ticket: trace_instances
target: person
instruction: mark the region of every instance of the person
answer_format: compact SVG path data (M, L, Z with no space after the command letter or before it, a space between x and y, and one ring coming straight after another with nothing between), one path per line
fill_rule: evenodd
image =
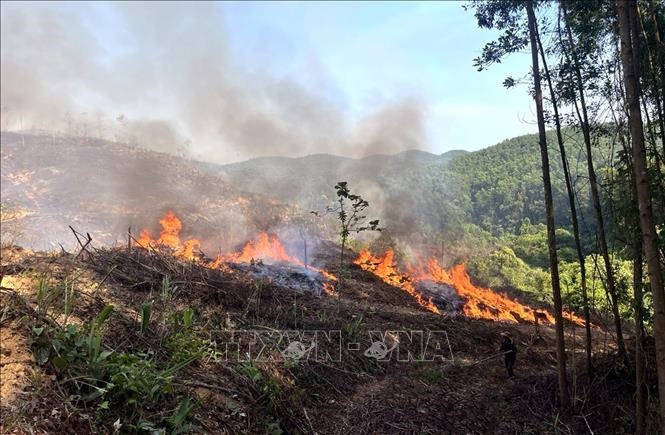
M513 377L514 375L513 368L516 360L517 348L513 342L508 332L504 332L501 334L503 338L499 351L504 353L505 359L505 366L507 370L509 377Z

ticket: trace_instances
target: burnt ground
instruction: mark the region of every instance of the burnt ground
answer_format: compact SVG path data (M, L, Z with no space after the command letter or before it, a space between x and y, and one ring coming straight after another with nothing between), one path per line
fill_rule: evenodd
M2 251L1 327L1 433L181 433L188 430L194 433L457 434L631 433L633 429L633 370L615 359L612 347L600 346L608 333L596 328L595 376L583 374L582 329L567 326L569 374L574 400L573 408L564 412L558 407L553 327L543 325L537 337L532 324L514 324L438 315L425 311L409 295L348 263L342 271L337 270L339 250L330 244L317 260L342 279L334 295L320 296L277 286L268 279L256 279L239 269L213 270L166 255L137 249L91 250L80 255L65 253L37 253L9 247ZM57 340L64 342L65 324L80 324L85 338L96 324L108 358L86 365L86 344L77 347L79 354L66 353L67 344L55 349ZM157 390L149 393L129 382L129 377L104 378L121 366L122 358L133 358L153 369L142 372L138 380L152 379L153 373L160 373ZM302 359L285 358L285 331L317 331L327 331L329 340L317 338L315 350L301 352ZM515 378L508 378L497 351L502 331L510 331L519 348ZM257 358L257 347L223 353L233 331L257 331L266 346ZM379 336L393 351L380 361L365 354ZM395 331L435 331L425 350L417 332L408 337ZM107 304L113 304L114 312L104 322L96 320ZM174 418L186 398L188 406L182 419ZM149 321L141 322L145 305L151 307ZM309 348L312 334L296 338ZM433 361L412 360L423 354ZM244 350L253 353L252 361L243 355ZM104 386L100 396L89 395ZM165 373L180 362L179 370ZM411 353L411 361L400 361ZM63 366L63 354L70 363Z

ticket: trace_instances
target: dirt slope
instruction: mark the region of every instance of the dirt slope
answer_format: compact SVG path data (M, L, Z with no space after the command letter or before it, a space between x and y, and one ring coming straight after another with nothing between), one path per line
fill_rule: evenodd
M261 195L244 192L241 187L233 187L219 177L202 172L185 159L97 139L77 138L61 138L42 135L24 135L2 132L0 139L1 161L0 180L3 207L9 207L17 211L12 234L3 233L3 237L21 245L43 250L58 249L61 242L66 247L74 247L75 241L68 227L70 225L83 232L89 232L100 245L111 245L117 241L125 241L128 226L136 232L149 223L156 222L168 209L179 214L188 228L203 240L224 240L231 244L239 242L233 238L247 231L267 230L280 224L287 214L286 207ZM207 246L210 251L218 250L220 246Z
M545 326L540 337L533 336L533 325L502 323L436 315L423 310L407 293L383 283L349 262L344 271L335 270L339 253L331 245L318 255L319 262L344 279L334 296L319 296L278 287L268 279L258 280L241 270L213 270L166 255L137 249L99 250L81 254L39 254L14 248L2 250L2 328L18 340L2 341L3 386L7 369L6 356L31 355L29 363L21 356L24 371L12 396L2 396L2 433L55 433L144 432L147 427L168 432L189 429L196 433L441 434L505 434L584 433L591 427L595 433L629 433L631 422L622 411L632 410L630 376L618 369L607 355L596 355L602 376L593 380L593 395L583 396L583 377L577 378L578 397L587 397L568 416L557 415L553 331ZM232 331L255 331L266 348L252 362L229 346ZM510 331L519 347L515 378L509 380L496 353L501 331ZM300 359L283 356L294 340L306 346L316 336L307 331L326 331L331 339L316 340L316 348ZM100 330L102 350L112 351L90 364L87 344L77 347L76 340L92 336ZM385 343L383 360L367 355L377 340ZM101 322L98 317L108 303L114 306L113 314ZM425 352L418 331L431 338ZM582 361L579 347L568 361ZM148 321L143 322L146 305L152 307ZM179 409L188 410L181 421L175 417ZM420 355L432 357L434 361L414 361ZM257 347L242 347L256 357ZM305 335L286 338L287 330ZM167 370L184 361L178 369L166 376ZM65 324L84 325L76 332ZM133 377L138 367L143 367L140 377ZM149 379L155 389L143 389ZM85 377L87 383L79 383L77 376Z

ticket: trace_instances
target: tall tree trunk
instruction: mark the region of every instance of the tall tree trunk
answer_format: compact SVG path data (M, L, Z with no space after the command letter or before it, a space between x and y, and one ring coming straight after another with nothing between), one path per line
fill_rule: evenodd
M661 430L665 434L665 292L663 288L663 277L660 265L656 231L654 222L647 168L647 162L642 119L639 104L639 90L633 62L633 43L632 38L635 29L631 29L630 9L635 7L635 3L622 0L616 0L618 14L619 28L621 43L621 57L623 68L623 76L626 98L629 114L628 119L632 145L633 165L640 218L640 226L643 240L648 272L653 299L654 317L654 333L656 345L656 356L660 404Z
M556 349L560 400L562 408L568 408L570 404L566 366L566 361L562 307L562 303L557 256L552 191L550 177L549 161L546 138L538 55L536 19L532 1L526 1L525 5L527 13L532 62L534 86L534 94L539 134L539 142L541 155L545 200L548 242L548 246L553 295L556 336Z
M554 118L558 144L561 157L570 209L574 236L581 276L581 287L583 302L583 306L585 321L585 338L586 370L587 374L591 374L592 370L592 341L590 315L586 278L586 272L585 261L581 243L577 213L575 202L575 194L572 185L569 167L561 129L560 119L557 101L541 39L537 33L537 40L547 82L554 113Z
M635 374L636 388L635 392L636 398L636 415L635 419L636 423L635 435L642 435L646 433L645 421L646 417L647 401L647 394L645 378L644 335L643 322L643 302L642 279L643 275L642 236L639 227L639 214L637 210L637 194L635 190L634 176L632 176L634 209L632 211L634 218L633 251L633 277L634 299L635 327Z
M654 0L649 0L649 10L654 29L654 39L656 47L655 53L656 61L658 67L660 79L660 99L661 103L658 114L659 118L660 131L662 152L663 152L662 158L665 159L665 114L663 113L665 110L665 44L661 35L663 30L659 28Z
M606 273L607 290L610 297L616 335L618 352L624 362L628 364L628 359L623 338L621 319L618 304L618 298L613 268L610 258L605 232L605 226L597 180L593 162L590 131L590 126L585 98L584 87L579 60L569 23L565 3L562 3L562 9L572 55L576 84L580 102L579 107L575 98L574 104L581 127L586 150L589 180L598 229L597 233Z

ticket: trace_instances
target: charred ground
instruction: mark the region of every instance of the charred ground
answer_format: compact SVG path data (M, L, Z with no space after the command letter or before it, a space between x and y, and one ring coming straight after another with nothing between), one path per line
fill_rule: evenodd
M277 286L269 280L258 280L241 270L215 270L165 254L141 249L89 249L80 255L36 253L8 247L2 251L2 375L16 377L15 388L2 391L2 432L114 432L114 421L122 425L120 432L139 432L148 428L214 433L534 433L627 433L631 431L632 391L630 370L614 360L611 346L596 354L596 375L592 378L581 375L581 330L568 327L569 361L574 369L575 408L567 414L558 411L555 400L556 376L553 330L545 326L537 338L531 324L513 324L437 315L426 311L406 293L383 282L349 262L339 271L339 249L333 244L322 244L317 260L342 279L335 296L318 296ZM232 330L266 331L265 338L278 331L340 330L342 344L339 361L311 358L291 361L279 356L285 344L273 342L262 361L252 362L221 358L214 353ZM372 344L371 331L446 331L445 361L402 362L391 356L386 362L364 356L363 350ZM510 331L519 346L517 378L508 379L496 354L500 331ZM82 340L98 330L105 358L95 365L86 364L87 346L76 347L76 334L64 325L75 324ZM128 381L137 377L111 378L127 369L123 362L133 361L154 391ZM399 346L418 354L417 343L402 340ZM107 319L99 319L109 304L115 307ZM334 354L335 343L322 342L323 349ZM597 350L607 334L596 331ZM74 347L82 354L73 356L63 351ZM54 352L54 340L61 340L60 352ZM348 348L347 343L359 343L359 351ZM151 306L149 320L145 321L145 306ZM86 376L85 383L75 381L77 376ZM56 358L66 354L67 364Z
M71 239L69 225L87 230L97 242L109 245L126 239L127 227L134 227L136 233L145 222L155 222L168 210L178 211L190 229L194 227L202 239L223 240L230 245L242 241L246 231L265 230L282 224L289 214L288 207L260 194L249 193L229 184L217 176L206 174L195 167L191 161L171 155L98 139L1 132L1 181L3 206L18 210L18 224L15 233L11 235L17 243L39 249L51 249Z

